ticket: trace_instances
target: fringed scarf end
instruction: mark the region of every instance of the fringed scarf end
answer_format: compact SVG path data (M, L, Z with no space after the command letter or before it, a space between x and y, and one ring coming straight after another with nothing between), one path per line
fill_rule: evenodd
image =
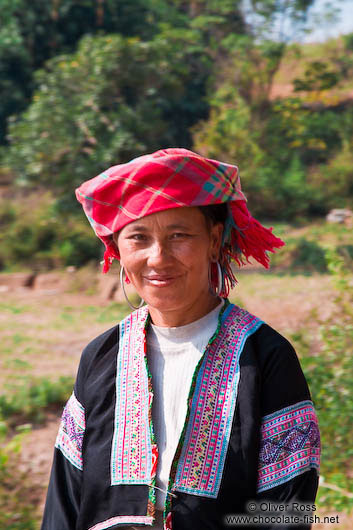
M275 253L275 248L280 248L285 245L284 241L277 237L272 232L273 228L267 228L262 225L255 219L251 216L244 201L237 201L232 204L232 210L234 225L230 235L230 245L232 249L238 248L242 255L233 255L233 259L240 265L244 265L243 256L247 262L250 263L249 258L252 257L267 269L270 267L270 260L267 251Z
M223 275L223 281L222 290L220 296L227 299L230 290L234 288L238 282L238 281L234 275L231 264L230 256L224 255L220 261L221 263L221 267Z
M106 249L104 253L104 257L103 262L101 262L103 265L102 273L105 274L109 271L111 266L114 259L113 255L112 257L109 249Z

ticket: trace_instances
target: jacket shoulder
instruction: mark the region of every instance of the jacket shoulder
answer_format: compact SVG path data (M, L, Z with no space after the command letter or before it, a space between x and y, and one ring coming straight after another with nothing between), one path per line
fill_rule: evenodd
M238 332L238 326L237 319L240 314L241 320L241 326L243 326L245 322L255 322L258 324L253 327L253 332L247 336L247 341L253 344L257 349L259 354L265 355L267 351L273 351L277 349L287 350L293 352L294 350L290 342L286 338L256 315L255 315L243 308L232 304L229 308L230 311L232 306L235 309L234 314L234 322Z
M296 352L290 341L280 333L269 325L263 322L250 338L252 343L256 350L260 364L265 365L270 361L274 361L277 358L283 362L296 361L298 360Z
M119 337L119 324L116 325L103 332L88 343L83 350L81 355L75 386L75 393L81 403L84 401L83 395L84 395L85 382L89 374L99 366L110 361L110 355L113 351L115 355L118 349Z
M110 328L99 335L90 341L86 346L83 351L81 360L88 361L93 357L99 353L106 350L111 348L113 345L118 343L118 334L119 324L117 324Z
M311 399L310 392L296 352L289 340L267 324L263 323L253 335L249 338L248 351L252 357L256 359L256 363L258 367L263 392L262 399L262 406L264 414L268 414L280 408L302 401Z

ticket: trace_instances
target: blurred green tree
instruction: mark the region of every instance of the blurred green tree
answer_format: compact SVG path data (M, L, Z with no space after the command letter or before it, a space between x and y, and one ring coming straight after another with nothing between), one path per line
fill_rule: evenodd
M74 54L59 56L49 61L45 69L37 72L36 77L38 88L34 94L32 103L24 114L10 125L9 136L11 144L7 160L22 184L39 185L55 190L66 198L80 182L114 164L120 163L145 152L185 142L185 124L193 113L197 117L201 99L195 90L187 91L194 73L185 58L190 56L185 49L185 41L169 40L159 37L147 42L112 34L113 36L85 37Z
M161 32L170 33L190 31L196 34L206 56L212 57L213 61L220 61L227 53L227 37L233 34L237 35L246 34L258 37L264 33L264 28L270 28L287 18L297 23L298 17L302 17L313 0L295 0L294 2L266 0L253 0L249 3L250 11L246 10L243 0L195 0L188 2L181 0L100 0L33 0L29 3L24 0L2 0L0 15L0 95L2 104L0 108L0 144L6 143L7 120L9 116L20 113L29 103L32 94L36 87L36 81L33 75L36 70L43 67L45 61L57 55L73 52L81 38L85 35L116 33L126 37L136 36L145 41L152 39ZM198 78L195 86L201 86Z
M159 31L158 26L161 21L171 21L177 18L176 9L163 0L98 0L30 0L2 0L0 14L0 143L5 143L8 117L23 110L29 103L32 93L37 85L33 75L36 70L42 67L45 61L57 55L74 51L79 40L85 35L116 33L126 36L136 35L145 40L152 38Z

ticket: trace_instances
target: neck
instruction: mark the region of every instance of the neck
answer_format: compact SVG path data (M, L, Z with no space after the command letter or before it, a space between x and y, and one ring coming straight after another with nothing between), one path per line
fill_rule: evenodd
M149 312L151 317L152 323L157 326L166 327L177 327L189 324L201 318L207 314L220 304L221 299L208 293L206 298L198 299L192 302L187 306L183 306L182 308L167 310L159 310L158 308L148 305Z

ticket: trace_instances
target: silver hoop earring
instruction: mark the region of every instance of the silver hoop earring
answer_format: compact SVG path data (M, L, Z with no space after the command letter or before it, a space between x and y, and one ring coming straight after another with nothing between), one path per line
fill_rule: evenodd
M223 275L221 267L218 261L216 261L217 268L218 282L216 290L213 287L212 280L212 276L211 272L212 262L211 262L208 275L209 275L209 286L211 293L215 296L219 296L222 291L223 285Z
M129 306L134 310L136 310L142 307L144 303L144 301L142 298L140 303L137 307L132 304L129 300L125 290L123 274L124 274L124 268L121 264L120 273L120 281L124 296Z

